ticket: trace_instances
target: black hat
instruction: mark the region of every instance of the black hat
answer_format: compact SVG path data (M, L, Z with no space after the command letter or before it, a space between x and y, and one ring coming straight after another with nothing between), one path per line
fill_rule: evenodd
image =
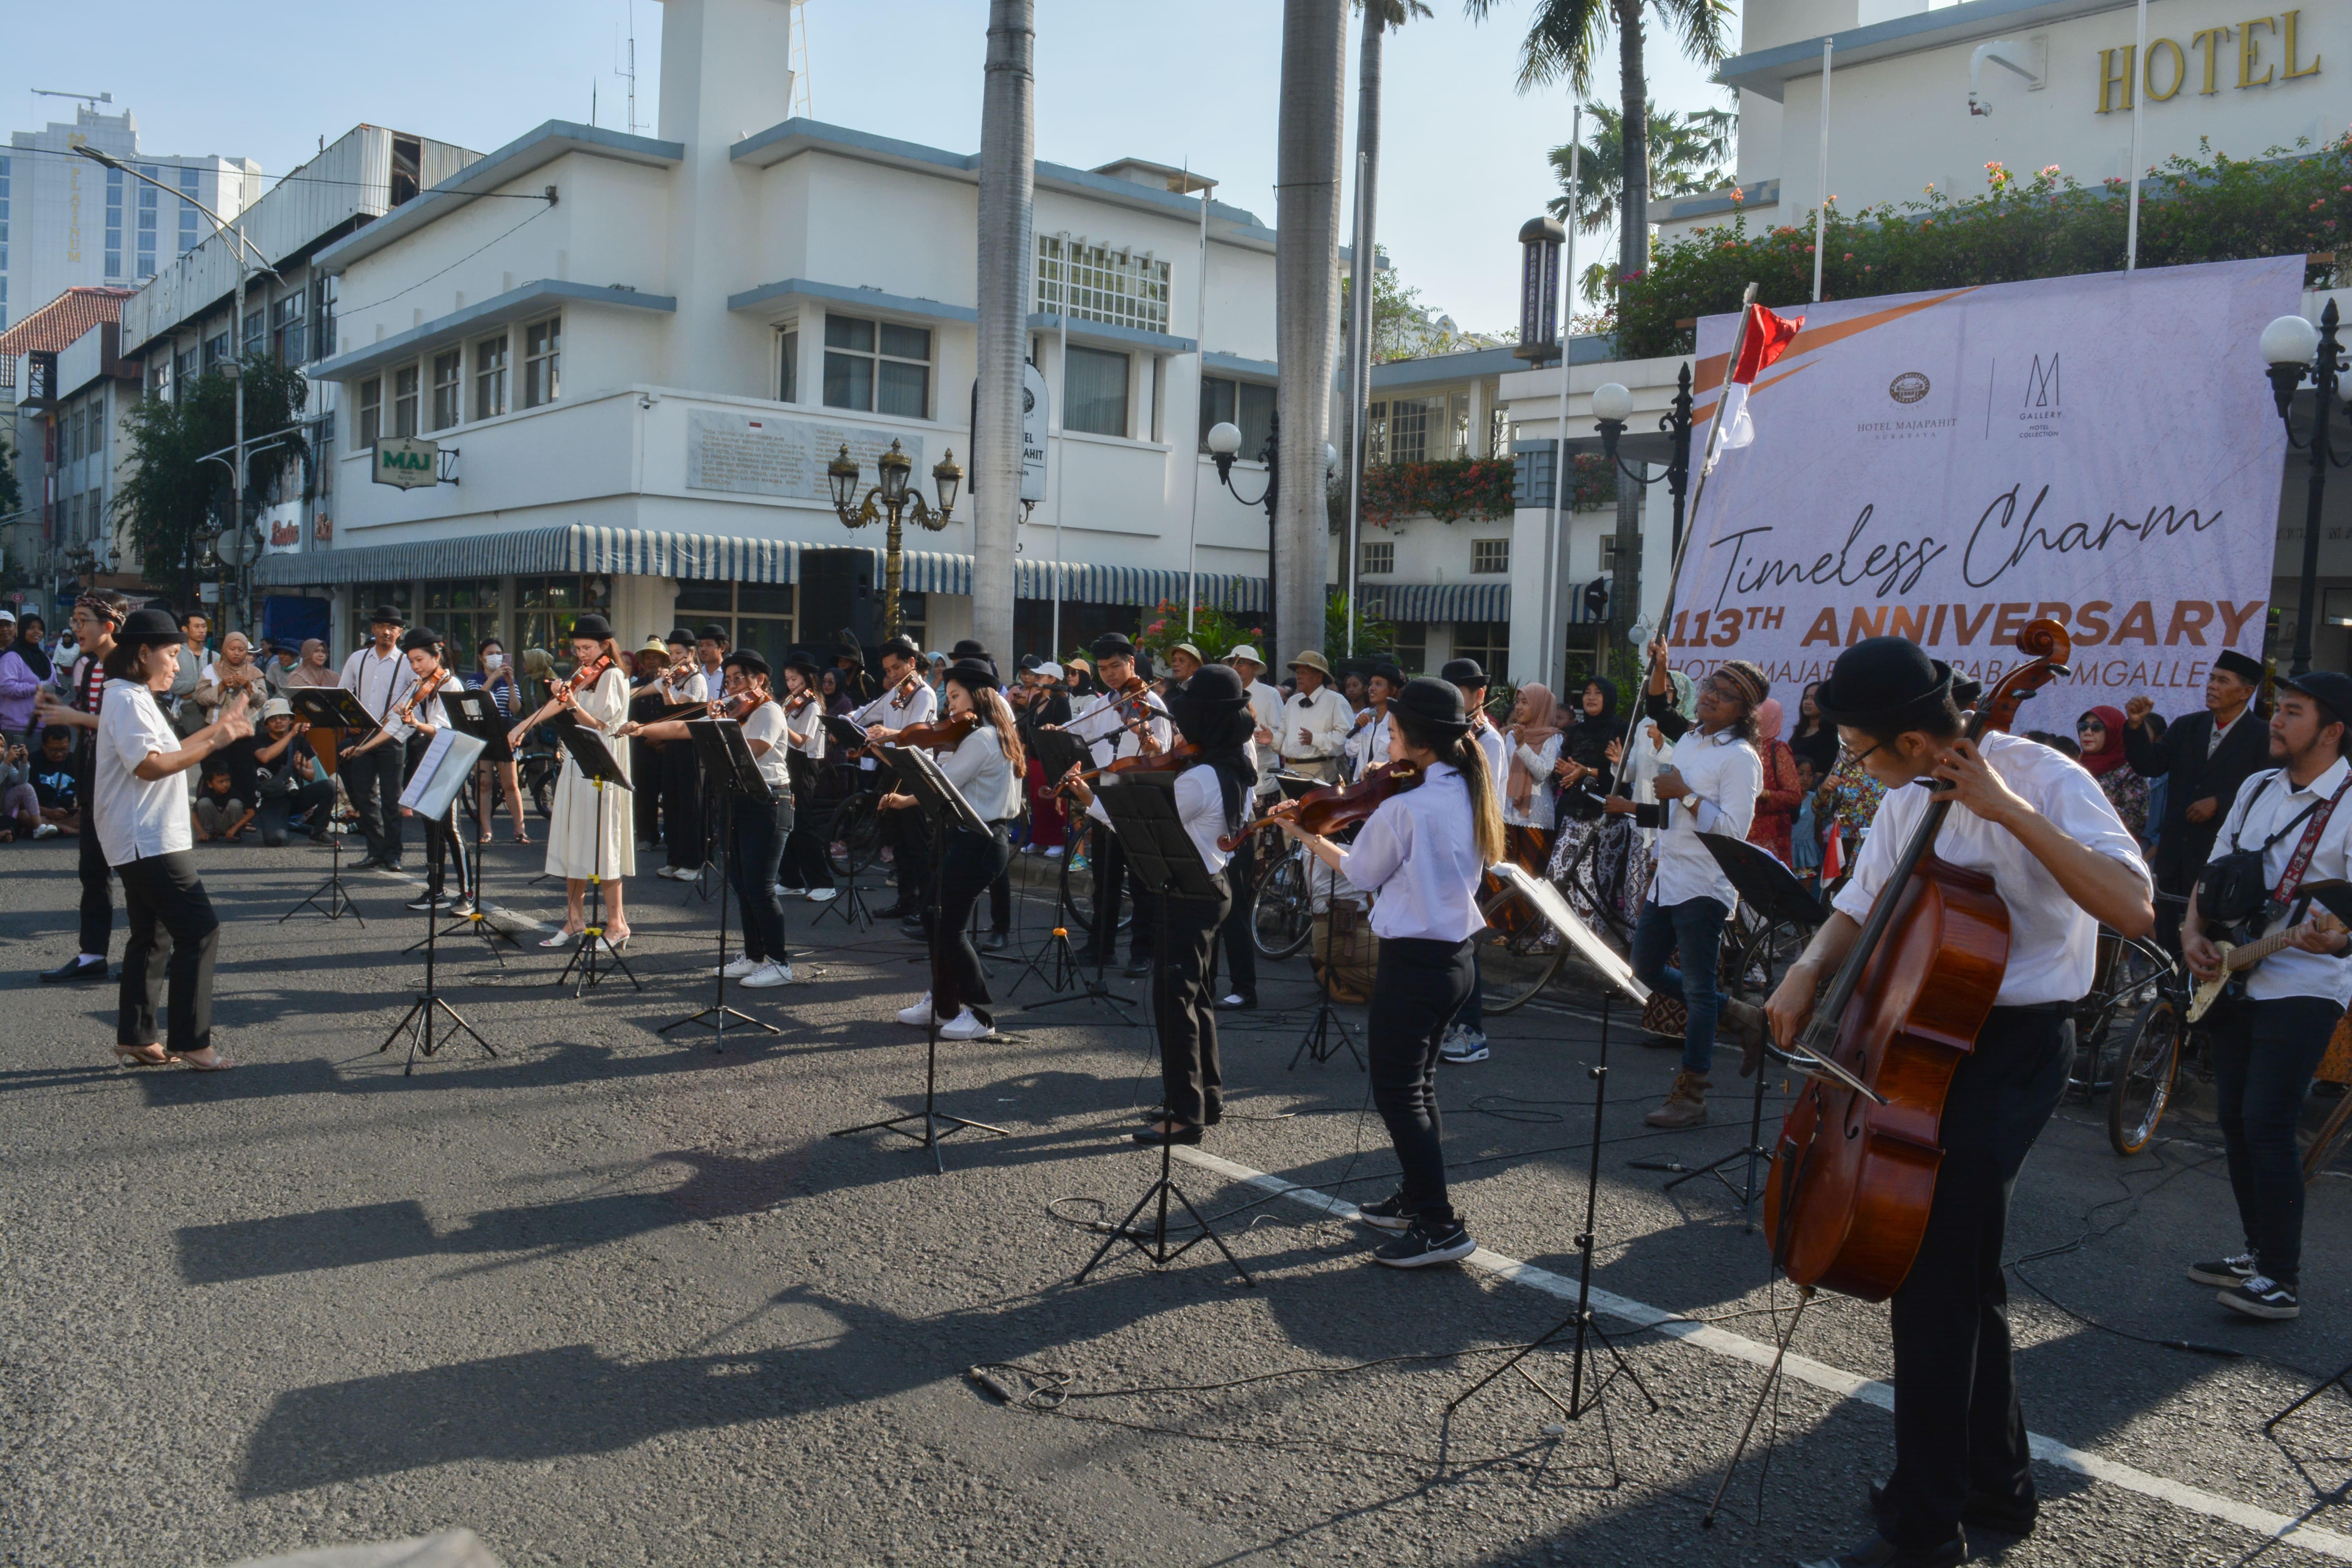
M1103 633L1092 645L1091 652L1097 659L1107 658L1133 658L1136 650L1133 644L1126 635L1115 631Z
M131 610L115 632L115 641L123 644L177 644L183 640L180 629L169 613L152 605Z
M610 639L614 635L609 622L604 616L589 613L576 616L569 634L574 639Z
M732 668L740 669L749 676L771 677L772 672L766 659L754 650L744 648L730 652L722 662L722 668Z
M695 640L710 640L726 647L730 640L724 626L717 623L706 623L695 632Z
M960 658L944 671L944 679L971 689L997 689L1001 686L993 665L978 658Z
M2284 676L2278 681L2278 689L2297 691L2322 704L2334 719L2352 726L2352 675L2333 671L2315 670L2301 676Z
M419 626L406 632L397 645L403 653L421 649L437 653L442 642L440 635L428 627Z
M1950 697L1955 675L1948 663L1931 658L1920 646L1906 638L1890 636L1866 638L1851 646L1833 661L1829 674L1815 692L1815 703L1825 721L1873 730L1932 717Z
M1367 679L1379 678L1386 680L1393 692L1402 689L1406 680L1400 668L1391 662L1380 661L1372 664L1366 673Z
M887 639L875 651L881 656L893 656L911 661L920 660L923 652L913 640L903 634Z
M683 625L674 627L663 640L667 644L691 646L698 640L694 633Z
M1447 661L1442 668L1441 678L1457 687L1482 689L1490 684L1490 679L1476 659L1468 658L1458 658Z
M1171 714L1187 740L1204 747L1238 746L1255 726L1248 710L1247 688L1236 671L1225 665L1204 665L1186 682L1171 690L1168 701Z
M1450 741L1467 732L1472 726L1466 715L1461 689L1452 682L1438 678L1418 677L1403 683L1401 692L1391 702L1391 714L1401 710L1417 724L1435 731Z
M806 648L795 648L787 655L783 662L786 668L799 668L813 675L820 672L820 664L815 656Z
M1017 663L1017 667L1022 673L1031 673L1051 668L1042 657L1034 654L1028 654L1021 657Z
M967 658L990 659L990 656L982 644L972 638L959 639L953 646L950 654L951 659L960 660Z
M2264 678L2265 670L2259 661L2234 649L2224 649L2213 659L2213 668L2218 670L2227 670L2250 683L2258 685Z
M404 614L390 605L379 605L368 616L369 626L381 625L404 626L407 624Z

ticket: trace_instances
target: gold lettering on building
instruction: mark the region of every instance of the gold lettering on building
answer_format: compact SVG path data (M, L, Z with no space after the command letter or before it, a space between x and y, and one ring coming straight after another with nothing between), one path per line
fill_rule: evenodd
M2309 67L2300 69L2295 68L2299 10L2290 10L2282 14L2282 39L2286 65L2280 79L2284 81L2318 74L2322 58L2315 54Z
M2188 49L2203 52L2198 96L2210 96L2218 92L2224 52L2235 37L2238 89L2257 89L2319 75L2324 58L2315 53L2306 65L2300 58L2300 9L2197 30L2186 47L2171 37L2150 39L2143 60L2136 61L2134 45L2099 50L2097 114L2132 110L2136 85L2150 102L2166 102L2184 89L2189 78ZM2284 59L2278 64L2263 56L2258 30L2267 28L2276 35ZM2161 69L2158 58L2168 56Z
M2266 65L2262 77L2255 79L2252 75L2252 68L2260 57L2256 28L2269 27L2276 31L2276 17L2263 16L2245 20L2240 26L2239 65L2237 86L2242 89L2270 84L2274 68Z
M2229 39L2233 30L2225 25L2200 31L2192 36L2191 46L2204 50L2204 60L2200 95L2210 95L2217 92L2217 68L2220 49Z
M2125 46L2119 48L2102 49L2100 53L2100 78L2097 112L2103 114L2116 110L2129 110L2132 107L2132 82L2135 46Z
M2188 77L2188 66L2184 53L2178 43L2168 38L2158 38L2149 46L2143 75L2143 85L2149 102L2160 102L2168 100L2180 90ZM2160 53L2166 50L2171 51L2170 85L2160 91L2157 85L2157 63Z

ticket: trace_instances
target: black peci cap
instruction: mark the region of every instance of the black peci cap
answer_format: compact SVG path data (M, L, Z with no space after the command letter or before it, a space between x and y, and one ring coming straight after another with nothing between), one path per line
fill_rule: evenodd
M2212 664L2217 670L2226 670L2251 683L2258 685L2263 679L2265 672L2263 665L2257 660L2234 649L2224 649L2215 657Z

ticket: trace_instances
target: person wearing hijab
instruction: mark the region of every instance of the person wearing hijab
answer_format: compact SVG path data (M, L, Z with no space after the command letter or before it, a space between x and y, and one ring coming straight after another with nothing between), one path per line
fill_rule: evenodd
M2129 765L2126 753L2125 721L2121 710L2103 704L2083 713L2077 721L2076 737L2082 752L2081 763L2098 782L2102 791L2137 840L2146 840L2149 809L2148 782Z
M1596 676L1585 683L1576 700L1572 722L1563 732L1558 758L1551 771L1559 790L1558 811L1563 831L1570 821L1591 822L1601 817L1601 802L1613 789L1616 763L1608 755L1611 745L1624 739L1625 724L1617 715L1618 691L1613 682Z
M1556 807L1549 780L1560 754L1565 715L1548 685L1531 680L1519 687L1505 737L1507 744L1506 781L1501 807L1512 859L1533 868L1544 864Z
M1757 736L1754 743L1762 765L1762 784L1747 841L1769 851L1785 865L1792 865L1792 832L1796 815L1803 797L1792 748L1780 738L1784 718L1779 700L1767 698L1756 710Z
M327 644L321 639L313 637L303 641L297 665L283 677L283 685L289 689L331 688L339 684L338 672L330 665Z

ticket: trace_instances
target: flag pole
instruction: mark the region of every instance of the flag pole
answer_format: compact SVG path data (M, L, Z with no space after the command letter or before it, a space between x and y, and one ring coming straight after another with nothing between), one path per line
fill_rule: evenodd
M1755 303L1759 286L1751 280L1743 292L1738 322L1726 364L1724 379L1709 432L1702 466L1687 513L1684 531L1675 554L1667 591L1654 635L1662 638L1669 636L1681 571L1690 544L1698 532L1697 524L1707 479L1719 458L1725 436L1724 406L1728 398L1732 374L1739 362L1749 324L1750 310Z

